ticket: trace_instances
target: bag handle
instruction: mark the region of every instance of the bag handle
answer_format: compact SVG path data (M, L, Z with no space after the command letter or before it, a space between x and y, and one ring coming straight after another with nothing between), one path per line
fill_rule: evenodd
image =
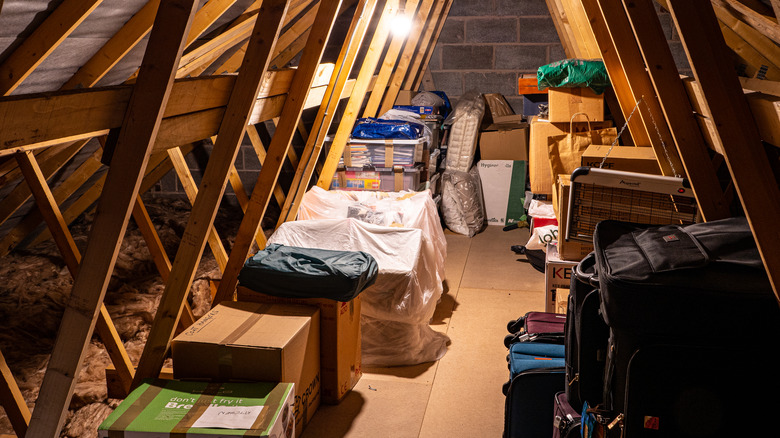
M591 123L588 116L586 112L577 112L572 115L570 119L569 142L570 146L574 145L573 144L573 138L575 134L573 127L574 119L579 115L584 116L588 125L587 135L591 137L591 143L592 141L592 130Z

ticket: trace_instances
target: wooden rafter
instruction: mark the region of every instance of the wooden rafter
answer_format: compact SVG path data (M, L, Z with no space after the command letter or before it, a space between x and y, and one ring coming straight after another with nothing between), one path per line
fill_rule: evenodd
M288 0L265 0L258 14L258 18L253 29L248 50L235 84L231 92L224 118L221 122L216 144L204 173L201 186L192 208L185 232L174 260L169 280L166 284L147 342L137 368L133 384L136 388L145 379L159 375L175 327L179 319L186 294L189 290L195 271L205 245L207 232L212 225L220 201L224 192L229 169L234 162L254 105L270 61L270 57L279 34L287 8Z
M24 437L30 420L31 414L19 389L14 377L9 368L1 351L0 352L0 404L4 409L13 428L17 436Z
M159 125L172 87L175 70L184 47L184 42L197 5L195 0L171 0L162 3L157 13L147 49L112 159L118 165L110 167L105 184L105 192L111 196L101 196L90 234L90 238L82 262L91 269L80 271L75 280L69 301L65 308L60 328L27 433L32 436L57 436L63 424L85 352L96 323L106 289L127 224Z

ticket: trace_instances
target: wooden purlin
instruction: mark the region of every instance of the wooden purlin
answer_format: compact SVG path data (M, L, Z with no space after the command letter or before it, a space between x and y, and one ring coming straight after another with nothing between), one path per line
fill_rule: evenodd
M270 62L271 55L282 27L288 4L287 0L265 0L258 14L258 18L254 24L249 46L230 96L224 118L221 122L215 145L201 181L201 186L192 208L185 231L173 262L171 274L164 291L135 374L133 386L137 387L144 379L158 376L184 304L184 299L189 290L206 242L207 231L212 227L217 208L224 192L229 170L235 161L252 110Z
M255 184L248 207L241 223L221 282L212 302L213 306L224 300L232 300L237 276L250 250L252 240L260 230L260 226L289 148L310 91L314 76L318 68L341 4L341 0L320 0L321 4L300 61L287 99L280 115L279 123L269 145L266 157Z
M113 165L107 174L104 192L111 196L101 196L82 263L90 269L80 271L76 279L60 325L54 347L32 416L27 435L37 437L49 437L58 435L64 421L86 349L95 326L116 258L146 166L151 146L156 136L172 86L176 67L183 51L186 36L198 3L194 0L170 0L162 3L158 11L140 71L112 159Z
M579 47L574 36L566 15L562 7L561 0L545 0L557 33L567 58L575 58L579 57Z
M776 43L780 44L780 24L774 19L760 13L741 2L736 0L711 0L713 5L718 5L730 11L739 19L745 22Z
M338 105L356 58L364 39L376 7L376 0L361 0L357 7L336 63L336 69L332 75L325 94L326 98L315 117L313 125L313 135L308 136L287 196L284 202L279 204L282 206L277 224L277 228L281 223L295 218L301 200L308 187L317 165L324 142L332 123Z
M703 92L712 118L723 146L723 154L756 242L769 278L777 298L780 303L780 252L776 250L780 245L780 236L775 223L780 214L780 192L765 152L755 123L736 74L729 69L724 69L720 61L723 53L728 50L718 27L717 19L709 0L668 0L669 9L695 77Z
M659 19L651 0L623 0L624 11L632 28L650 78L672 135L680 158L695 195L702 216L706 221L730 217L729 205L721 188L714 165L710 158L708 148L679 74L669 45L665 43L665 35Z
M727 44L744 59L755 59L754 66L763 75L762 79L776 80L780 79L780 47L756 29L738 19L735 15L725 8L713 2L713 7L720 23L721 31ZM740 47L745 48L741 52L750 51L750 54L740 52Z

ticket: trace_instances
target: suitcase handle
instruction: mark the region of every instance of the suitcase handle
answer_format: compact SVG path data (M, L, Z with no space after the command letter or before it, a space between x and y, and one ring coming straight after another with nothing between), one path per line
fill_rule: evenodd
M574 276L580 281L585 284L588 284L597 288L599 287L599 282L596 270L596 261L595 252L591 252L576 265L572 268Z

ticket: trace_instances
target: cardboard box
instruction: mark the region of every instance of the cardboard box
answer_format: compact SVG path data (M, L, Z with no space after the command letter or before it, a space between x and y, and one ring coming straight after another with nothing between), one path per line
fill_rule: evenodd
M518 79L518 95L535 94L548 94L548 88L544 88L543 90L539 90L538 85L538 78L536 74L521 74Z
M554 210L558 219L559 229L559 236L557 248L558 257L563 260L575 262L579 262L586 256L593 251L594 247L592 243L570 240L566 240L566 235L568 224L568 210L570 187L570 176L560 174L553 199Z
M604 121L604 94L598 95L589 88L581 88L549 88L548 96L549 106L548 120L555 123L560 122L570 123L573 115L579 113L584 113L587 117L580 115L574 120L581 121L589 120L592 121Z
M236 382L232 383L190 382L170 380L148 380L129 394L98 428L98 436L102 438L115 437L161 438L166 437L198 437L236 435L250 435L254 437L264 437L289 438L295 436L296 427L292 411L296 386L292 383L260 383Z
M290 382L295 384L296 391L293 410L297 432L301 433L314 414L320 403L320 309L312 306L242 302L225 302L216 306L187 329L174 338L171 344L174 378L196 380Z
M563 123L553 123L532 116L530 123L529 134L529 178L531 191L535 194L552 196L554 183L549 158L548 137L569 133L572 128L574 132L587 132L589 124L585 122ZM608 128L613 126L611 121L589 123L592 130Z
M572 268L579 262L561 260L558 254L557 246L554 244L548 244L546 248L545 273L545 312L555 312L557 299L557 289L570 289Z
M361 300L360 296L348 302L340 302L324 298L297 299L293 298L281 298L261 293L242 286L237 286L237 300L242 301L314 305L320 308L321 396L322 402L330 404L338 404L355 385L362 376L361 331L360 319L361 309Z
M661 171L654 151L652 147L642 147L624 146L616 145L614 148L609 145L590 145L583 153L581 160L582 166L593 167L599 168L605 156L608 156L602 168L609 169L660 175Z
M497 123L518 123L523 121L523 116L515 114L513 110L502 94L498 93L488 93L483 95L485 103L485 112L481 122L482 127Z
M507 226L521 221L525 213L524 207L527 167L527 161L497 160L480 160L478 164L478 170L481 182L488 225L494 225Z
M494 124L487 127L480 133L479 144L480 158L486 160L505 160L528 161L528 124L524 123L508 123L506 124Z
M395 105L411 105L411 101L417 93L417 92L409 90L399 90L396 98Z

